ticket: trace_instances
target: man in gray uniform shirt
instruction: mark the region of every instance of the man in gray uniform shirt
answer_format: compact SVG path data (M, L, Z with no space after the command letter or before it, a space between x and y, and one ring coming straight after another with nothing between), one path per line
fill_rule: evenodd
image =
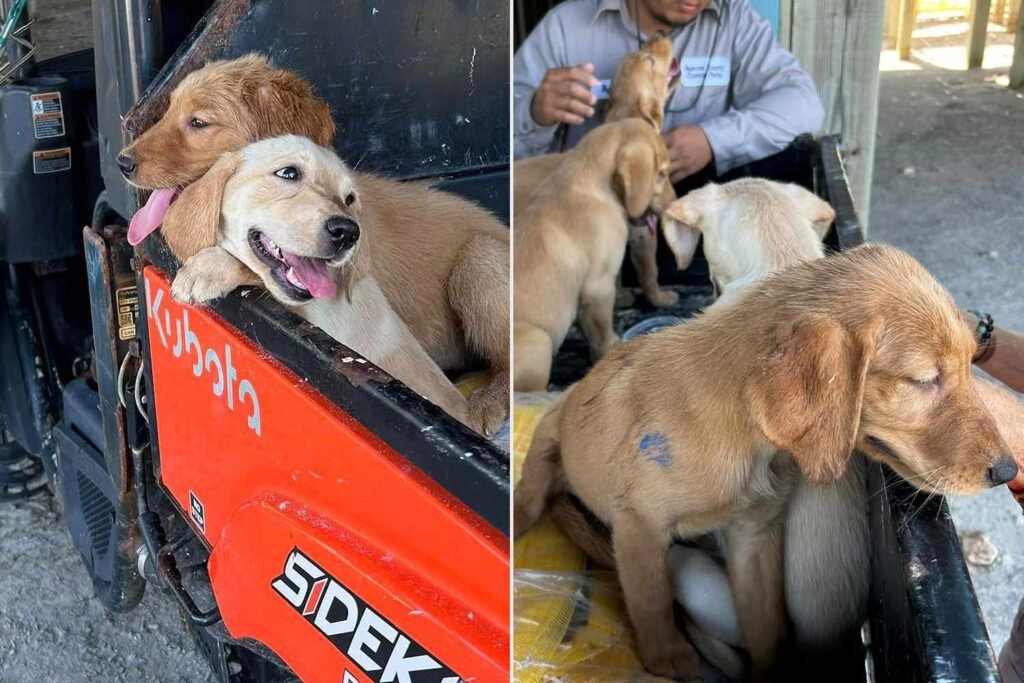
M675 184L714 163L714 175L721 175L735 168L780 152L801 134L818 132L823 120L822 106L811 78L799 66L795 58L775 41L770 24L754 12L747 0L566 0L549 11L516 52L514 63L514 156L518 159L558 150L555 135L560 124L569 124L565 148L571 147L591 128L599 123L599 98L602 82L612 78L620 60L649 36L660 31L670 36L681 68L680 84L666 106L664 137L671 158L671 180Z

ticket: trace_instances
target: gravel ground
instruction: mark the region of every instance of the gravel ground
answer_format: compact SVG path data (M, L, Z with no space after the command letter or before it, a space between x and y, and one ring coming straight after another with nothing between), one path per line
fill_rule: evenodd
M954 72L926 69L922 71L883 73L870 232L871 240L894 244L914 255L948 288L961 306L988 310L1002 327L1024 331L1024 276L1021 241L1024 236L1024 215L1021 211L1021 165L1024 158L1024 97L991 81L998 72ZM994 647L999 650L1008 637L1016 607L1024 590L1024 517L1003 486L977 497L949 499L959 533L984 532L1000 552L995 564L969 567Z
M127 682L194 683L214 680L207 664L200 658L180 619L173 599L149 586L143 602L133 611L120 615L110 614L94 596L92 584L60 518L52 506L52 499L44 498L12 504L0 503L0 680L4 683L37 683L42 680L57 683Z

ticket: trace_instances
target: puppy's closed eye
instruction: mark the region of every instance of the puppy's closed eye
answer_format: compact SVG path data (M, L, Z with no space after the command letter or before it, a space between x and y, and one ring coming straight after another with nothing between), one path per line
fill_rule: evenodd
M914 377L906 377L906 381L916 387L929 390L937 388L941 382L941 377L938 373L933 375Z

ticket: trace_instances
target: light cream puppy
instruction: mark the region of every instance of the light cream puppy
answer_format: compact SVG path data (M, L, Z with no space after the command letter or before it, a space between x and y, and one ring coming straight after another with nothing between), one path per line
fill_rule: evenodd
M662 213L662 224L666 239L682 269L690 264L701 237L712 280L719 295L718 303L729 300L730 293L767 275L799 262L823 256L822 239L834 220L835 212L829 204L801 186L748 177L724 184L709 184L691 192L674 202Z
M207 228L216 234L217 246L205 248L184 263L172 284L172 294L179 300L201 302L220 296L234 285L237 268L225 270L222 264L234 261L255 273L274 297L337 340L356 351L439 406L462 423L467 421L467 402L421 346L381 291L370 255L375 237L372 224L364 220L363 191L347 167L333 152L299 136L283 136L257 142L221 157L203 177L186 188L172 208L186 211L195 221L209 221Z
M544 390L549 380L552 358L577 317L595 358L599 358L619 340L612 327L615 298L615 281L625 252L630 219L640 219L662 209L673 197L667 175L669 156L660 135L648 124L636 118L605 124L588 133L565 158L543 188L538 189L527 209L517 216L514 238L515 295L514 312L515 390L522 391Z

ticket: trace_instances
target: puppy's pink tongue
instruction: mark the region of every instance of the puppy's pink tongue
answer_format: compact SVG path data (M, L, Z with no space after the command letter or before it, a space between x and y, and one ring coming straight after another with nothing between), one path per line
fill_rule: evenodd
M335 296L337 292L337 286L333 279L331 278L324 260L298 256L284 252L284 261L290 266L295 276L310 293L315 297L329 298Z
M129 243L134 246L139 244L157 229L161 224L176 193L175 189L157 189L152 192L145 205L134 214L131 219L127 236Z
M658 217L653 211L648 210L644 216L649 232L652 236L656 234L657 227Z

